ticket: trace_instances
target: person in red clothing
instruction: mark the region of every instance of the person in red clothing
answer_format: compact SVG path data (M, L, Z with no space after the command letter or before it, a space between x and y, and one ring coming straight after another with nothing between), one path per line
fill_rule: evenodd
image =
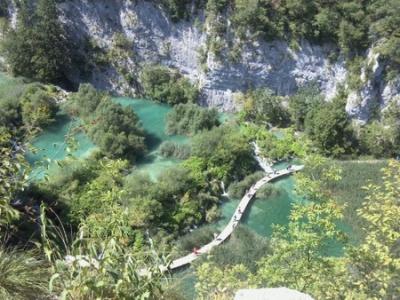
M198 255L200 254L199 250L200 249L196 247L192 249L194 250L193 251L192 250L193 254Z

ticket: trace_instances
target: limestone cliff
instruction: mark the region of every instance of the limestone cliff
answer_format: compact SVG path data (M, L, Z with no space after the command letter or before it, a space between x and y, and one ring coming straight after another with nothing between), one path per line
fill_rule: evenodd
M289 95L295 92L298 87L313 82L317 83L328 100L334 96L340 86L347 87L346 82L347 73L344 60L340 56L334 61L330 60L333 49L330 45L316 45L302 40L294 51L285 41L248 41L243 45L240 57L235 63L229 60L225 49L218 58L209 52L204 53L208 33L207 26L198 26L206 21L200 10L192 20L173 23L163 9L152 2L141 0L134 1L118 0L67 0L59 4L61 18L70 34L80 47L89 39L101 48L110 50L113 46L113 39L116 33L124 35L132 47L129 55L114 57L114 61L106 66L96 66L87 77L83 78L78 72L71 71L71 80L76 82L89 81L98 88L109 90L118 94L136 94L140 88L140 84L133 83L129 78L136 77L144 63L160 63L177 69L192 81L197 83L201 90L201 105L218 107L222 111L235 111L235 93L254 87L267 87L282 95ZM359 90L349 91L349 97L346 109L353 118L362 122L368 120L372 107L378 106L383 108L400 93L400 76L389 83L384 80L382 74L382 63L371 49L367 60L373 67L368 77L362 78L363 85Z

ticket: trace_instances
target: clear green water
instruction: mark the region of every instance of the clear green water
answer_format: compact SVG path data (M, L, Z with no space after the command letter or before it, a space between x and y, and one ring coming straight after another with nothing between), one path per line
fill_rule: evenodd
M163 170L178 163L178 160L170 159L166 159L158 155L158 148L161 143L168 140L180 143L188 142L188 138L183 136L167 136L164 131L166 114L172 109L169 106L152 102L147 100L127 98L114 98L114 100L124 106L131 106L138 115L143 127L149 135L148 138L149 152L143 160L138 162L137 167L138 170L148 172L153 179ZM44 159L59 160L66 158L69 153L67 150L67 145L65 141L67 135L73 135L74 139L77 144L76 151L70 153L77 157L85 157L96 147L83 132L75 133L77 124L64 114L60 114L55 123L32 141L32 145L38 151L34 154L28 152L27 159L33 166ZM40 163L42 164L35 166L31 176L39 179L43 177L47 167L54 168L57 166L53 163L49 165Z
M53 160L62 160L69 154L79 157L86 157L95 147L83 132L74 132L79 124L73 121L65 114L59 114L55 123L48 127L48 128L32 141L32 145L35 149L35 153L29 152L27 155L27 159L33 166L31 177L39 179L44 176L48 168L55 168L56 166ZM75 151L69 152L66 140L67 136L72 136L76 145Z
M294 193L294 181L293 177L286 177L272 183L279 189L279 195L275 197L261 198L254 198L251 205L245 214L242 224L254 231L258 234L265 237L269 237L272 232L272 228L274 224L284 225L288 223L288 218L290 214L292 204L302 200L300 197ZM189 267L189 268L179 271L173 276L172 285L178 287L180 291L186 299L195 299L195 291L194 287L196 282L196 277L193 268ZM221 219L216 225L217 229L221 230L229 221L239 202L237 199L232 199L222 204L222 215Z
M292 175L272 182L279 191L279 195L265 198L254 198L251 205L246 212L244 218L241 222L245 226L263 237L270 237L272 233L273 225L287 225L288 223L292 205L305 200L296 194L294 189L295 181ZM195 288L196 278L194 270L191 266L174 274L172 281L172 285L178 289L186 299L195 299ZM222 230L229 221L239 203L239 199L231 199L224 203L221 208L222 212L221 220L215 224L217 229ZM343 252L343 248L340 243L332 241L327 248L323 250L325 255L334 256L340 256ZM342 223L337 225L345 232L351 235L350 227ZM280 164L275 167L279 169L286 167L286 164Z
M158 154L158 148L161 143L168 140L180 143L187 143L189 138L181 136L167 136L164 131L166 114L172 109L168 106L141 99L123 98L117 98L113 100L124 106L131 106L139 116L142 126L149 134L149 153L136 167L138 171L148 172L154 178L164 169L177 164L179 160L165 159ZM255 199L242 222L246 226L263 236L270 236L273 224L287 225L292 203L302 200L294 192L294 182L293 177L287 177L273 183L280 191L278 196L265 199L259 198ZM66 115L60 115L56 123L50 127L33 141L33 145L39 150L36 154L28 154L28 160L33 164L43 158L58 160L64 159L68 153L66 149L65 138L76 125ZM172 280L172 284L178 287L184 294L187 299L194 299L194 286L196 279L192 268L188 268L175 274ZM73 154L79 158L89 154L95 147L83 133L74 133L75 139L78 144L77 150ZM222 219L214 225L220 230L226 225L240 200L233 199L222 204ZM42 177L45 169L41 166L34 169L34 176ZM226 120L230 118L224 115L220 118ZM280 167L286 167L283 163Z
M115 98L114 100L124 106L131 106L140 118L143 127L149 135L148 137L149 151L148 155L137 165L137 170L147 172L152 178L156 178L162 171L169 167L176 165L180 161L174 159L164 158L159 155L158 148L163 141L171 141L183 144L189 141L188 137L174 135L169 137L165 132L165 121L167 113L171 110L170 106L142 99L122 98Z

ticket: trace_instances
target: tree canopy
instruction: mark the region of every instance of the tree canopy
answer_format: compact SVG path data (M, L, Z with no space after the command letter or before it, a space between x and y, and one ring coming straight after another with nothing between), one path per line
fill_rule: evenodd
M169 134L193 135L203 130L208 130L215 126L219 126L219 116L217 110L214 108L209 109L200 107L195 104L187 103L189 104L179 104L175 106L172 111L168 113L167 117L166 126L166 132Z
M132 108L127 107L123 108L120 104L114 103L109 96L102 92L96 91L91 85L80 85L79 91L71 96L66 105L67 110L72 114L80 118L84 123L85 130L94 143L99 147L104 154L111 158L125 158L132 161L142 156L147 150L145 142L145 134L139 123L139 119Z
M30 4L25 1L20 2L17 27L16 30L10 29L6 37L3 47L6 58L14 75L32 78L44 82L59 83L65 80L65 72L68 68L71 62L69 45L66 34L61 23L58 18L58 14L55 0L39 0L36 7L35 11L32 13Z
M144 95L150 99L160 102L167 103L173 105L181 103L196 103L198 96L198 90L188 79L184 77L177 71L164 66L156 65L147 65L142 71L140 77L144 91Z

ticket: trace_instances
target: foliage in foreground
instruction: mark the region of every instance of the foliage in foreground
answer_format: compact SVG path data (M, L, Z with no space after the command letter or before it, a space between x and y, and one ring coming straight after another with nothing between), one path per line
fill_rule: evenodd
M279 227L275 229L271 242L272 253L259 260L256 271L251 272L243 265L222 267L212 262L204 262L197 270L199 281L196 287L199 299L229 299L238 288L287 286L308 293L317 298L326 299L336 299L340 296L349 299L394 299L400 295L399 283L400 265L399 246L400 234L398 219L400 208L398 200L400 196L400 162L391 161L384 171L384 182L380 185L369 184L366 188L368 194L362 207L357 211L364 222L365 238L358 246L347 246L344 257L330 257L323 254L332 239L344 242L343 235L336 225L342 216L342 208L334 201L328 188L332 182L341 178L337 168L316 157L308 161L307 167L315 166L314 170L297 175L297 190L312 202L295 205L290 216L290 221L286 229Z
M12 205L12 203L17 196L27 187L28 183L29 166L26 162L21 146L17 141L13 140L13 135L6 127L0 127L0 239L3 239L13 221L17 220L20 214Z
M120 172L124 165L123 161L108 161L104 158L100 163L101 167L98 171L95 165L90 166L92 173L92 180L86 183L84 178L81 178L83 186L77 189L78 193L72 197L71 210L78 221L77 231L73 233L68 233L63 224L58 224L60 219L55 223L48 217L53 217L52 211L47 211L42 206L41 215L41 226L43 251L51 266L50 292L67 299L160 299L162 292L161 284L163 275L158 265L165 265L166 261L155 254L151 241L149 246L145 243L142 233L134 229L128 208L122 205L124 193L117 181L121 180Z
M28 299L44 299L49 293L48 288L48 284L50 277L50 271L48 268L48 264L36 254L32 252L12 249L10 250L5 250L4 248L0 248L0 299L7 299L23 300Z
M375 185L382 185L383 181L381 169L387 166L387 161L383 160L379 161L375 160L369 161L370 160L349 161L333 161L332 163L338 166L343 171L341 172L342 180L333 182L330 183L328 187L332 193L336 201L344 206L343 214L344 214L343 222L351 227L352 232L350 236L352 241L360 241L363 239L364 231L363 232L364 221L357 212L357 209L361 207L364 202L367 195L367 191L361 188L357 188L371 183Z
M132 248L128 247L112 237L102 238L103 239L86 237L84 229L78 234L79 238L72 241L65 252L59 252L50 242L45 249L52 266L52 277L50 283L50 291L66 299L162 299L162 281L163 275L159 268L159 264L166 263L161 259L151 257L145 258L143 254ZM145 270L145 274L139 271Z
M360 246L352 247L348 251L350 283L352 288L358 293L367 297L375 299L392 299L400 296L400 288L398 283L400 282L400 230L398 221L400 214L400 205L399 201L400 197L400 162L390 161L387 168L383 170L383 184L379 185L369 184L365 187L367 196L362 207L358 212L364 223L363 229L365 233L365 238Z

